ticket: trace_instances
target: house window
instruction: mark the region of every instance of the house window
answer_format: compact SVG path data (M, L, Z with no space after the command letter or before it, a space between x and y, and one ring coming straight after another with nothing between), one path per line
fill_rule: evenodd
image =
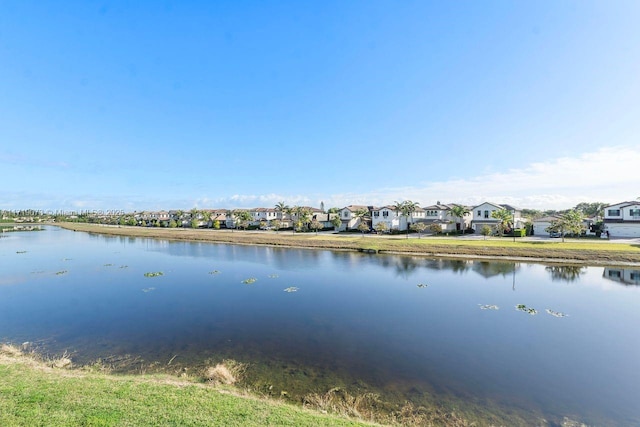
M489 212L490 211L486 210L484 212L484 218L487 219L489 218Z
M344 213L343 211L343 216L344 218L348 218L349 217L349 213L345 211Z
M621 271L619 270L609 270L608 275L610 276L608 277L620 278L621 276Z
M481 214L481 210L478 210L477 212L477 216L480 217L481 217L482 213Z
M608 211L608 216L620 216L620 209L611 209L609 210Z
M629 213L630 216L635 218L640 217L640 209L631 209L630 208Z
M387 217L389 216L389 212L387 211L383 211L383 217Z
M630 274L630 280L634 280L635 281L640 280L640 271L632 271Z
M373 216L375 217L379 217L379 212L375 211L377 212L373 212Z

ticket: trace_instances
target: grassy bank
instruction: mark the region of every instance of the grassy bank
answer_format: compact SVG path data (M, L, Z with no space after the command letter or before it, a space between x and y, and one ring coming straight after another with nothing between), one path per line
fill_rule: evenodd
M430 237L407 239L403 236L385 237L373 235L363 237L359 234L347 235L302 233L280 232L256 232L208 230L150 228L136 227L108 227L90 224L66 223L57 225L68 229L112 235L132 236L173 240L204 241L225 243L342 250L365 251L380 253L397 253L417 255L498 259L511 259L521 261L564 262L598 265L640 265L640 245L624 243L613 243L584 239L568 239L565 243L558 240L540 241L518 240L514 242L510 239L468 240L457 238L440 238Z
M258 426L274 425L283 426L363 426L372 424L319 413L277 401L237 395L237 391L227 386L218 387L193 380L162 375L113 375L82 369L66 369L67 361L43 361L32 355L25 355L12 346L3 345L0 349L0 426L62 426L81 425L92 426L155 425Z

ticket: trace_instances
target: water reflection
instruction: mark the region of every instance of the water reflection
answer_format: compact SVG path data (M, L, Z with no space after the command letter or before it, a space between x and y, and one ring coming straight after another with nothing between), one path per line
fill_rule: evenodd
M617 282L625 285L640 286L640 270L619 268L604 268L603 274L603 278Z
M44 227L40 225L13 225L9 226L5 225L0 225L0 232L4 233L5 232L39 231L43 231Z
M460 273L458 274L466 273L471 267L473 261L465 260L439 259L427 259L423 261L426 268L433 270L448 270L454 273Z
M640 373L636 368L640 353L636 335L640 322L640 288L635 286L605 286L603 279L638 285L640 270L564 266L375 255L357 253L210 244L100 236L64 231L53 233L23 233L2 241L0 254L5 260L0 290L0 340L18 342L46 339L47 347L91 358L130 354L164 365L178 353L172 365L202 366L209 361L227 357L250 363L252 384L259 390L285 390L295 398L339 386L378 393L391 400L419 405L463 399L476 410L497 413L500 409L528 414L531 426L542 418L561 423L565 414L577 414L589 424L633 425L640 416L635 400L640 391ZM513 309L519 303L538 310L533 317ZM514 425L510 418L494 418L493 424ZM147 271L164 271L164 275L152 278L143 277ZM550 316L546 310L570 315L565 318ZM258 278L252 285L240 283L250 277ZM294 285L299 291L288 293L283 290ZM480 310L486 304L500 309ZM512 292L517 277L518 292ZM569 286L556 286L558 280Z
M579 279L582 275L586 273L587 267L583 266L567 265L555 265L551 266L546 266L545 270L549 272L553 281L573 282Z
M499 262L477 261L473 261L472 269L477 273L486 278L491 278L495 276L501 276L505 277L513 274L516 270L520 268L520 264L511 262Z

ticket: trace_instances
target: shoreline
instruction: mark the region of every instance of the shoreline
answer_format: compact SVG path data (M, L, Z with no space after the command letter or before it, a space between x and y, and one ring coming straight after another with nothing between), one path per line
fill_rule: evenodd
M298 233L263 231L256 232L203 229L187 229L147 228L132 226L116 226L81 223L49 223L64 229L115 236L137 237L167 240L278 247L285 248L349 251L365 253L456 259L542 263L602 266L640 267L640 245L583 241L553 242L537 242L519 241L515 243L501 239L481 240L468 240L453 238L444 239L435 237L414 238L408 239L403 235L389 237L385 236L370 235L363 237L359 234L332 234Z

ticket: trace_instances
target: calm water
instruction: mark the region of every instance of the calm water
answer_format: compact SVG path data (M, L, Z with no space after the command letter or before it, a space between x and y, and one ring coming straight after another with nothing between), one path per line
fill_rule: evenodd
M607 269L600 267L553 267L531 264L452 261L393 256L373 256L351 253L176 242L77 233L52 227L40 232L2 233L0 240L0 341L35 342L46 352L72 351L74 360L87 362L98 357L127 354L164 365L175 356L174 365L195 368L226 357L250 363L249 376L256 390L285 390L297 398L311 391L322 392L339 385L355 392L375 390L391 401L436 402L443 405L468 405L468 410L511 411L522 416L559 422L565 417L595 425L640 425L640 285L640 270ZM515 308L519 303L538 310L532 316ZM164 276L148 278L143 273L162 271ZM569 315L565 317L551 316L545 309ZM247 278L257 278L254 284L242 284ZM495 305L498 309L481 309L483 305ZM294 285L298 292L283 292Z

